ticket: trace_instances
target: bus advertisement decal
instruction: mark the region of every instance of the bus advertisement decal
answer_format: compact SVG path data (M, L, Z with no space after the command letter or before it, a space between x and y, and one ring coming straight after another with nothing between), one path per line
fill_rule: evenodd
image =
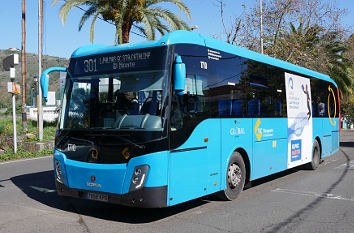
M296 160L301 160L301 139L297 140L292 140L291 143L291 162L298 161Z
M312 116L311 96L310 79L296 75L285 73L285 79L288 122L288 162L287 167L290 168L310 162L312 153L312 137L313 133Z

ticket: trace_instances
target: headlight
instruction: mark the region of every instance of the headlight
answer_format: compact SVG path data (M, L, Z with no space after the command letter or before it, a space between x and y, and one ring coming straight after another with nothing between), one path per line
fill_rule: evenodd
M149 167L148 165L142 165L135 167L131 181L129 191L134 191L139 189L143 187L144 187L144 182L145 184L146 177L148 173Z
M64 183L63 175L62 173L61 164L59 160L55 160L55 169L54 167L56 175L56 180L61 183Z

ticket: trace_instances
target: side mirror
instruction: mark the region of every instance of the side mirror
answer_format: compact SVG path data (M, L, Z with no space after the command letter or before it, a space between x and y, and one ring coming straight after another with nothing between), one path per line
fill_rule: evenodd
M65 72L67 71L67 69L63 67L53 67L46 69L42 74L40 80L41 87L42 91L42 95L46 102L48 101L47 96L48 92L49 78L49 73L56 71L60 71Z
M183 95L184 93L185 88L186 72L186 67L182 60L181 56L177 56L174 65L174 71L173 75L174 81L174 90L175 90L177 95Z

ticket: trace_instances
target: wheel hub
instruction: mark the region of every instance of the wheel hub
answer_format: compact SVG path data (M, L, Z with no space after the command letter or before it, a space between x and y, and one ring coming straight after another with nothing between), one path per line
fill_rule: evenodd
M237 164L233 164L229 167L228 174L228 179L229 185L233 188L234 188L241 182L242 172L240 168Z

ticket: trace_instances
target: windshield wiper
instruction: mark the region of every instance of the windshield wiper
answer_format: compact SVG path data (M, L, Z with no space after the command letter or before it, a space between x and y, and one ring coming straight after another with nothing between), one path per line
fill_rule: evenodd
M145 149L145 147L146 146L137 144L130 140L124 137L119 135L115 135L101 134L88 134L91 136L97 136L112 137L116 137L125 142L129 144L134 146L135 147L139 149Z
M57 141L56 146L61 144L62 141L69 135L70 131L64 131L63 134L65 135L61 135L59 139Z
M87 142L91 144L93 147L94 143L95 142L90 141L90 140L73 137L70 137L71 139L79 141Z

